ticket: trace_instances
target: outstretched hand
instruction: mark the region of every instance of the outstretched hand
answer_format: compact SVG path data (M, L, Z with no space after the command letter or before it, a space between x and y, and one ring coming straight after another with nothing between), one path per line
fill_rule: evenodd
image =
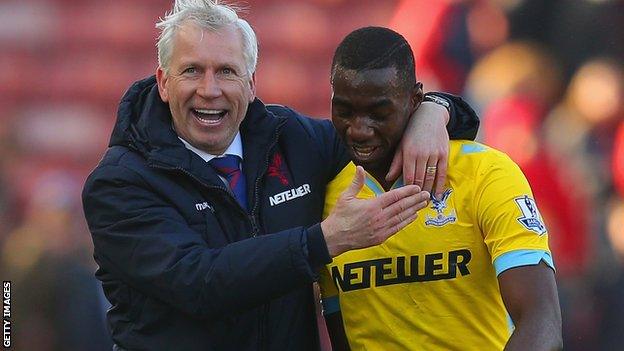
M418 185L425 191L430 192L434 191L437 197L442 193L446 177L449 149L449 137L446 126L449 117L447 109L432 102L423 102L412 116L404 133L401 143L396 152L386 178L387 181L392 182L398 178L402 172L404 183Z
M360 199L356 197L364 185L365 173L362 167L358 166L352 183L341 195L331 213L321 224L330 255L334 257L346 251L380 244L416 219L417 211L425 207L430 197L429 193L421 190L419 186L409 185L389 191L373 199Z

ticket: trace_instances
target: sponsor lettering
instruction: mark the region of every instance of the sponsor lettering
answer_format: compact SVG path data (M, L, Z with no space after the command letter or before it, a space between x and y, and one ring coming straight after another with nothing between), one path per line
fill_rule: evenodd
M331 267L331 275L337 286L344 292L349 291L398 284L453 279L457 277L457 271L463 276L471 274L467 265L471 259L471 252L465 248L444 253L435 253L407 257L403 256L382 258L357 262L348 263L344 265L342 274L337 266ZM420 260L425 260L422 268L418 267Z
M213 208L206 202L202 202L204 203L199 203L195 204L196 210L198 211L202 211L206 209L211 209L209 210L213 211Z
M274 195L269 198L270 202L270 206L274 206L296 198L302 197L312 192L309 184L304 184L300 186Z

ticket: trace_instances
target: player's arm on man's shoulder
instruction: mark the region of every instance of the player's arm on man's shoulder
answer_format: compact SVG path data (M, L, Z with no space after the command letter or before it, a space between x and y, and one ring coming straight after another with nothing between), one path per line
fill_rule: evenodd
M562 350L562 324L554 272L552 268L542 261L538 264L511 268L499 274L498 279L504 304L512 319L515 329L504 350L527 350Z
M449 139L463 139L474 140L478 131L479 119L476 113L461 97L450 94L437 92L430 92L425 94L424 98L418 109L413 114L406 128L400 145L396 152L386 178L389 181L393 181L402 175L405 184L416 184L427 192L435 191L438 196L442 192L446 177L449 149Z

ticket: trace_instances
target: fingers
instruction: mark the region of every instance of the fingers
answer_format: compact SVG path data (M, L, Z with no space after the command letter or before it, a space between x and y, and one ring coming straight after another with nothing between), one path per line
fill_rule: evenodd
M351 183L348 188L344 190L341 196L347 198L355 198L362 188L364 184L365 178L365 170L360 166L356 166L356 172Z
M419 192L409 197L401 197L397 195L400 199L378 213L370 222L370 227L372 235L371 240L368 245L377 245L382 243L389 237L393 235L414 221L417 217L417 211L427 206L428 201L430 197L429 193L425 192Z
M391 228L390 227L391 232L390 235L393 235L404 228L408 225L415 221L417 217L417 213L415 213L410 216L404 220L401 221Z
M383 234L380 238L381 242L385 241L386 239L395 234L417 219L417 213L413 213L413 214L391 226L388 227L383 230Z
M411 196L403 198L384 208L380 215L382 220L390 225L393 225L412 215L419 210L425 207L430 197L429 193L423 191Z
M378 208L384 209L388 207L397 202L421 192L420 187L413 185L408 185L386 192L374 199Z
M404 162L404 180L405 184L411 184L418 185L422 189L424 183L423 181L426 167L427 163L428 155L423 153L417 156L415 161L413 164L409 162Z
M402 170L403 159L402 152L401 153L399 149L395 154L394 156L388 172L385 178L387 182L392 182L397 179L400 175Z
M434 189L432 189L432 193L434 193L436 198L439 199L444 190L444 185L446 180L446 176L448 164L448 159L445 154L445 156L438 160L436 178L435 182Z
M422 188L425 191L431 192L434 182L436 178L436 174L438 170L437 167L437 163L438 163L436 158L430 157L426 166L424 176L424 180Z

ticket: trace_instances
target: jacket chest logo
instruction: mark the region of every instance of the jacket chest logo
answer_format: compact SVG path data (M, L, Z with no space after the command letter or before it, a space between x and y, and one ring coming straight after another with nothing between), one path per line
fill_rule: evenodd
M204 202L200 203L196 203L195 206L195 207L197 211L202 211L206 209L208 209L211 211L213 211L212 205L211 207L208 203L209 202Z
M297 198L305 196L311 193L310 184L303 184L301 186L281 192L269 197L270 206L274 206Z
M445 211L447 207L447 201L450 196L452 192L451 187L443 193L439 199L437 199L432 194L431 198L432 204L431 209L434 209L437 213L435 217L432 217L428 215L425 221L425 226L433 226L440 227L446 225L446 224L455 222L457 219L456 214L454 208L449 211Z
M286 170L281 153L278 152L274 154L271 162L268 167L267 174L270 177L275 177L279 180L282 185L289 185L288 177L287 179L286 174Z

